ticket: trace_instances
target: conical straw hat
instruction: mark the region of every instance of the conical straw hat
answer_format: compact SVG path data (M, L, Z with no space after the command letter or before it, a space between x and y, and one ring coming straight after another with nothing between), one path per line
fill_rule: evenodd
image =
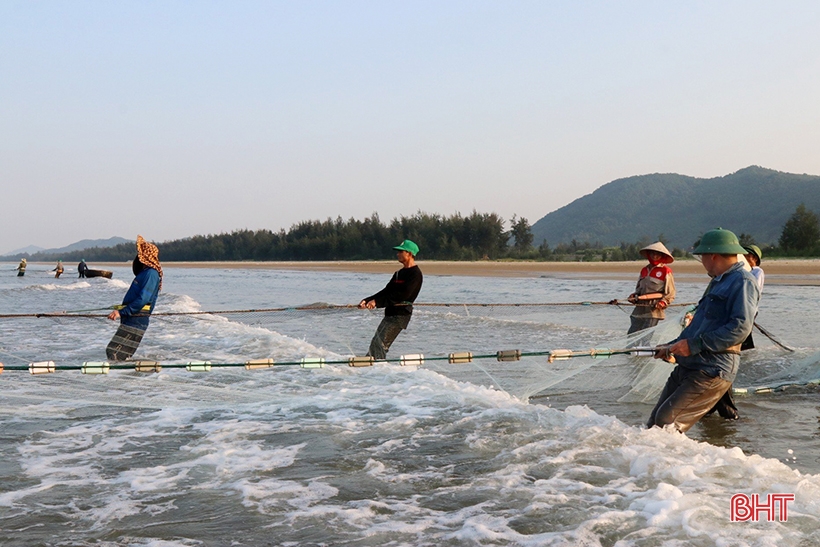
M659 241L654 243L643 248L639 251L641 255L647 258L647 251L654 251L663 254L664 256L661 262L665 264L673 263L674 258L669 250L665 246L662 242Z

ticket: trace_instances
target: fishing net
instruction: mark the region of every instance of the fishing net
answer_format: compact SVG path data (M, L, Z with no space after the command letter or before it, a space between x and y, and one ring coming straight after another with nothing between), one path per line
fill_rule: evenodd
M669 318L654 328L626 337L630 309L599 302L504 304L417 304L409 329L399 336L389 353L390 366L398 365L401 354L424 354L423 366L457 380L498 388L525 400L536 394L587 393L610 392L628 402L653 402L669 374L670 366L652 358L620 354L610 356L601 350L651 346L673 339L679 331L683 307L668 313ZM382 310L371 311L319 302L297 307L214 311L202 310L189 297L168 297L152 316L151 324L135 358L159 361L166 365L204 359L216 365L239 365L248 360L272 358L278 363L298 363L301 359L319 357L331 362L344 363L347 356L364 355L382 315ZM100 361L115 324L105 318L105 313L83 311L69 314L35 314L24 317L0 317L0 335L5 342L0 352L7 364L49 360L78 367L85 361ZM561 348L581 352L598 349L606 358L584 356L550 360L549 353ZM517 361L497 361L496 353L515 349L524 355ZM456 351L473 354L472 362L450 363L447 357Z

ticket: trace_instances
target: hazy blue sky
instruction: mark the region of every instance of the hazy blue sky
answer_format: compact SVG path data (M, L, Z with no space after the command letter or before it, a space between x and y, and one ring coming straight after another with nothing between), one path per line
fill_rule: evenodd
M248 228L286 229L299 220L378 215L384 220L421 211L446 215L474 210L527 217L531 222L614 179L638 174L672 172L704 177L722 176L752 164L789 172L820 174L820 1L601 2L436 1L432 2L76 1L0 0L0 172L3 213L0 217L0 253L31 244L55 248L82 239L141 235L155 241Z

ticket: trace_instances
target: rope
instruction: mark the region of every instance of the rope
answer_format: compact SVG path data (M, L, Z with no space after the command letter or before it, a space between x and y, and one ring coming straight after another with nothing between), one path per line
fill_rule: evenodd
M612 306L625 305L633 306L637 304L615 300L608 301L589 301L567 302L537 303L415 303L414 306L441 307L454 307L458 306L479 307L526 307L569 306L583 306L606 305ZM683 303L671 304L667 307L684 306L690 306L696 304L695 303Z
M323 358L304 358L297 361L288 361L276 362L272 359L241 362L231 362L213 363L209 361L194 361L183 363L161 363L154 361L140 360L112 362L85 362L79 365L59 364L49 361L16 365L4 365L0 362L0 371L29 372L34 375L64 371L80 371L86 374L108 374L109 370L135 370L139 372L159 372L162 368L175 369L185 369L192 372L208 372L213 368L244 368L248 370L264 368L290 367L313 368L322 368L326 365L347 365L351 367L368 367L378 363L420 367L429 362L447 362L451 364L466 364L477 360L516 361L526 357L546 357L549 363L560 360L585 357L597 359L604 359L619 355L644 356L653 356L660 347L652 346L638 346L630 348L610 349L525 351L515 350L507 350L483 354L473 354L469 352L451 353L447 355L427 356L419 354L403 355L398 358L388 358L376 361L370 356L327 360ZM765 386L733 388L733 393L742 395L765 394L784 391L790 388L814 386L820 385L820 377L803 382L787 382ZM25 360L0 348L0 352L25 362Z
M785 345L777 339L771 333L761 326L755 322L754 327L761 333L779 347L789 352L793 352L795 350Z
M149 315L153 317L162 316L230 315L235 314L269 313L303 311L319 311L349 309L357 309L358 305L313 304L303 306L268 308L175 312L155 312ZM634 306L635 304L613 300L604 302L589 301L569 302L537 303L415 303L413 307L424 307L495 308L569 306L594 306L603 305L620 307L625 305ZM89 318L105 317L99 314L89 314L84 312L103 311L114 309L113 305L108 307L78 310L32 313L16 313L0 314L0 319L35 318L66 318L70 317ZM669 306L691 306L695 303L678 303Z
M348 365L353 367L370 366L377 363L389 363L405 365L421 366L426 362L446 361L452 364L469 363L475 360L494 359L498 361L517 361L524 357L547 357L549 362L580 357L607 358L617 355L649 356L655 353L656 347L634 347L619 349L560 350L529 351L507 350L484 354L474 354L470 352L451 353L445 356L426 356L419 354L404 355L398 358L388 358L376 361L371 357L352 357L334 360L326 360L322 358L304 358L298 361L290 361L276 362L272 359L258 361L213 363L209 361L195 361L184 363L172 363L162 364L161 368L189 368L206 367L231 368L235 367L256 368L270 368L284 366L298 366L304 368L321 368L325 365ZM159 362L134 360L118 362L86 362L80 365L58 365L52 361L47 361L22 365L4 365L6 371L30 371L34 369L46 369L50 372L61 370L83 370L90 367L120 370L133 370L136 366L150 362L155 366L159 366Z

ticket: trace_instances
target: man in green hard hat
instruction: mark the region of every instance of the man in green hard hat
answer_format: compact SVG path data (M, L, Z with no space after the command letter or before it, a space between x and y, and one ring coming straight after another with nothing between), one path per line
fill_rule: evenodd
M397 251L397 259L404 267L394 273L389 283L379 292L362 300L357 307L364 309L385 308L385 315L378 328L372 340L367 355L379 360L385 359L387 352L395 339L401 331L407 328L413 311L413 303L419 294L423 280L422 272L415 262L415 257L419 251L418 245L410 240L405 240L399 245L392 248Z
M750 273L756 280L761 297L763 288L765 281L765 276L764 272L760 266L762 255L761 249L755 244L744 246L745 252L744 257L751 268ZM712 411L706 414L708 415L715 411L723 418L735 420L739 418L738 411L732 396L731 388L716 404ZM741 352L755 348L752 332L741 345ZM755 320L757 315L756 311Z
M677 365L671 374L647 423L648 427L673 425L679 432L685 432L710 411L730 388L739 368L741 344L751 332L760 294L757 282L738 259L738 254L745 254L744 249L733 232L719 228L705 233L693 254L699 255L704 268L712 280L698 304L697 312L679 337L658 349L655 356L669 361L673 356Z

